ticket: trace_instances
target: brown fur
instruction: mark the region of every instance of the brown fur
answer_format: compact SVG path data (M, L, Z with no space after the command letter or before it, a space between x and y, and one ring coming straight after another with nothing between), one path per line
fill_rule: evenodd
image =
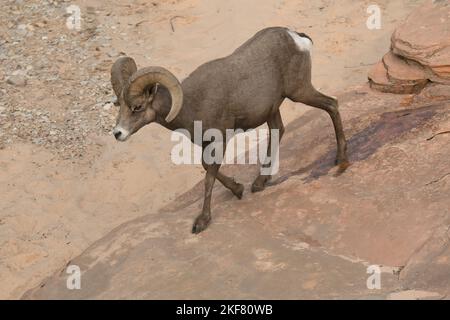
M171 130L186 128L194 138L194 121L202 121L203 130L214 128L220 130L225 138L225 129L248 129L255 128L265 123L272 129L280 129L280 140L284 130L279 108L285 98L325 110L333 121L338 148L336 162L341 164L339 172L343 172L348 165L346 153L346 142L336 99L325 95L316 90L311 83L311 57L309 51L300 51L286 28L276 27L261 30L227 57L211 61L200 66L181 83L183 94L183 106L177 117L170 124L164 120L172 106L169 92L164 87L149 93L152 99L143 97L143 101L149 101L144 111L134 115L119 96L121 107L118 121L124 122L133 134L141 127L151 122L156 122ZM240 199L243 193L243 186L219 172L220 164L203 164L206 171L205 184L205 195L202 213L195 220L192 232L199 233L207 227L211 219L210 205L212 189L216 178ZM255 180L252 187L253 192L262 191L270 177L259 175Z

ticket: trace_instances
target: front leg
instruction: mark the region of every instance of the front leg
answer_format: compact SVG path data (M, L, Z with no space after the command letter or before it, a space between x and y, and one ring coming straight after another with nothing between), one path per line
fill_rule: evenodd
M201 232L206 229L209 224L211 220L211 209L210 211L211 203L211 199L214 183L220 167L220 164L214 164L203 164L206 170L205 185L205 190L203 207L202 212L195 220L192 230L192 233L197 234Z

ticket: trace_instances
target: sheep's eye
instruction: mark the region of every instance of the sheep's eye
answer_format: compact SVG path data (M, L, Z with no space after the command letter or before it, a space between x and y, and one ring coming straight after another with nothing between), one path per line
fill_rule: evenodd
M143 105L137 105L139 106L135 106L132 110L132 112L139 112L143 110Z

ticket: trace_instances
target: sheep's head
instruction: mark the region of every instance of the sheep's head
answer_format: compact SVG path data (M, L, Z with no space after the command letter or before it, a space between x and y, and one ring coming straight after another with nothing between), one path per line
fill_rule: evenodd
M158 91L158 85L164 86L170 92L172 103L171 108L165 119L168 122L172 121L178 114L181 109L183 96L181 86L176 77L167 70L160 67L149 67L137 70L136 64L132 58L126 57L122 57L117 60L112 67L111 72L111 82L119 103L120 107L116 125L113 131L113 133L117 140L124 141L143 126L155 121L156 117L156 112L153 106L153 102Z

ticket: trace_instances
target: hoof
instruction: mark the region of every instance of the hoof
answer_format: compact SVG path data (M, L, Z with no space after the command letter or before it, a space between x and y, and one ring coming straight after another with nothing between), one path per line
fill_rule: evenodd
M344 161L343 161L339 163L339 167L335 175L336 176L338 176L345 172L347 168L352 164L346 160Z
M349 162L345 159L342 159L337 157L334 162L335 165L338 165L345 162Z
M257 177L253 183L251 189L252 193L254 193L262 191L265 189L266 182L270 180L271 177L269 176L265 176L261 175Z
M244 190L244 186L241 184L237 184L237 186L235 190L234 189L233 193L238 199L242 199L243 194Z
M265 185L263 184L257 183L253 183L251 188L251 192L254 193L262 191L265 189Z
M336 154L335 165L339 165L341 164L348 163L347 152L342 153L344 154Z
M211 218L210 216L200 215L195 219L195 221L192 228L192 232L193 234L197 234L205 230L208 226L210 224Z

